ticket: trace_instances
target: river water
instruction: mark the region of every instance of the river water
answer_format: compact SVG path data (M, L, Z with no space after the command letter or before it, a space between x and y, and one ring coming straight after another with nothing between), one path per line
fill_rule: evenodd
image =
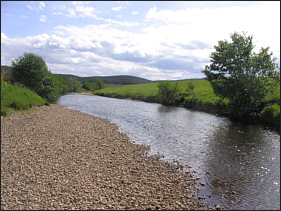
M221 117L203 112L193 111L185 108L170 106L165 106L155 103L151 103L122 99L109 98L97 96L90 96L73 93L60 97L56 104L68 106L67 108L80 111L88 114L108 119L112 122L117 124L122 131L128 134L132 141L138 144L144 144L152 146L148 154L155 154L159 153L165 157L161 159L172 162L174 158L183 164L191 166L190 170L197 177L201 177L198 181L198 186L200 190L198 194L206 197L205 203L212 206L218 205L226 209L280 209L280 132L268 127L254 124L248 124L233 122L225 117Z

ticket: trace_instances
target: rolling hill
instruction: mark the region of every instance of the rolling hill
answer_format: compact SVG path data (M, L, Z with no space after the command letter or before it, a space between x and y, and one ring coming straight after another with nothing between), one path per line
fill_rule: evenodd
M144 84L151 83L157 83L161 81L162 80L156 80L154 81L146 79L139 77L127 75L109 76L96 76L82 77L74 75L68 74L56 74L65 77L71 77L76 79L82 83L82 85L85 81L94 82L99 79L103 80L105 84L124 85ZM12 67L7 66L3 65L3 67L1 64L1 73L3 73L10 72L10 71ZM175 81L179 81L177 82L183 81L187 81L191 79L184 79L182 80L172 80ZM204 80L203 78L201 79L193 79L196 80Z
M153 83L154 81L138 77L126 75L112 76L100 76L82 77L76 76L74 75L58 74L64 77L73 77L75 78L82 83L86 82L84 81L94 82L99 79L103 80L105 84L126 85L141 84L149 83Z

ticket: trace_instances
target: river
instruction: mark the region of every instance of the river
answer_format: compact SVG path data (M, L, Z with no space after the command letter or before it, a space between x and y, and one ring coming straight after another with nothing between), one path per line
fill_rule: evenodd
M80 111L88 114L108 119L110 121L117 124L122 131L128 134L133 143L151 145L149 155L159 153L165 157L161 159L171 162L175 159L185 165L192 166L189 170L193 172L196 177L201 177L198 181L199 195L206 197L205 203L213 206L218 205L226 209L266 209L270 210L275 209L280 210L280 132L272 128L263 126L258 124L250 124L233 122L225 117L221 117L203 112L195 111L180 107L169 106L165 106L155 103L149 103L123 99L119 99L96 96L81 95L76 93L72 93L59 98L56 104L68 106L67 108Z

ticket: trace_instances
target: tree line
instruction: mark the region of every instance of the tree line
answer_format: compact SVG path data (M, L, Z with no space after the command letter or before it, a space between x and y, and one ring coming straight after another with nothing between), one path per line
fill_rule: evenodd
M49 70L43 58L39 56L32 53L24 53L23 55L12 61L12 67L10 72L6 72L3 76L4 80L12 84L15 84L27 87L28 88L35 92L40 96L50 102L54 102L58 97L67 93L74 92L78 92L90 90L90 91L99 89L104 88L104 84L102 80L99 80L91 83L87 81L83 84L73 77L64 77L60 75L50 73L52 72Z

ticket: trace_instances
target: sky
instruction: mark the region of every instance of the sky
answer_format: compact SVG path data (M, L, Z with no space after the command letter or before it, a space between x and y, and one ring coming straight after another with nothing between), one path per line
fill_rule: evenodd
M280 1L88 1L1 1L1 65L11 66L11 62L26 52L35 54L43 58L51 72L57 74L70 74L83 77L92 76L130 75L153 80L173 80L202 78L206 76L201 71L210 63L210 56L219 40L226 40L231 41L230 35L236 32L240 33L245 32L249 35L253 35L254 52L258 53L261 47L269 47L280 67Z

